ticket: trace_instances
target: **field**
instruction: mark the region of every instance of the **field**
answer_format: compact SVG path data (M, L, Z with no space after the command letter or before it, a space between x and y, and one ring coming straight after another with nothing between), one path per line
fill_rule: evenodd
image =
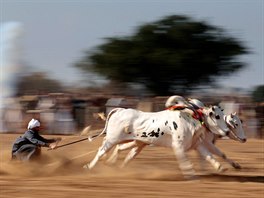
M122 197L129 198L133 197L142 198L184 197L223 198L248 198L252 197L259 198L264 197L264 140L250 139L243 144L229 140L221 140L217 142L217 146L225 151L226 155L237 162L242 166L242 170L235 170L220 159L219 160L228 170L223 173L216 173L207 162L201 169L201 163L195 151L191 151L187 154L194 165L197 175L199 175L198 179L189 181L184 179L179 170L177 161L172 151L167 148L148 147L143 150L141 154L124 169L119 169L118 166L112 167L104 164L104 158L93 171L84 170L82 166L93 158L98 147L103 139L99 138L93 142L85 141L59 148L55 150L48 151L47 148L42 148L42 159L37 163L19 163L10 161L10 155L12 143L19 134L0 134L0 147L1 151L0 166L0 198L12 198L16 197L23 198L57 198L61 197L65 198L98 197L111 197L115 198ZM83 138L78 136L61 136L62 140L61 144L77 140ZM117 165L121 162L127 152L123 152ZM44 137L52 137L50 136L44 135Z

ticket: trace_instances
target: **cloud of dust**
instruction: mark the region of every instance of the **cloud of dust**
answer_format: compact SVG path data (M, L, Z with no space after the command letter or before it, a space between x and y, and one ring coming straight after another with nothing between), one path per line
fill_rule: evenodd
M168 180L168 181L177 179L181 180L182 178L179 173L165 170L161 170L155 167L143 168L139 166L129 166L123 169L119 169L118 165L114 166L105 165L104 161L100 161L96 167L92 171L81 168L87 162L79 159L72 160L66 157L64 152L53 153L52 155L42 154L41 158L37 161L27 162L13 161L9 158L11 157L9 152L3 152L2 155L2 159L0 162L0 175L8 176L25 177L42 177L63 176L76 177L99 178L103 178L132 179L155 180Z

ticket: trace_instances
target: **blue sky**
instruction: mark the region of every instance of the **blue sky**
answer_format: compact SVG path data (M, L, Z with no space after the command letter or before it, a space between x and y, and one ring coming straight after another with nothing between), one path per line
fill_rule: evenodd
M65 82L73 84L79 84L82 78L81 72L71 66L84 55L84 51L90 50L104 42L103 38L119 36L125 36L133 34L135 28L146 23L158 20L165 16L176 14L182 14L190 16L197 20L204 20L216 26L222 27L231 35L243 41L253 53L246 56L243 56L241 60L247 63L249 67L227 78L222 77L219 83L225 86L231 87L250 88L257 85L264 84L264 63L263 59L264 53L263 29L264 19L264 0L93 0L27 0L0 0L1 12L1 23L16 21L23 24L24 31L24 35L22 39L23 49L23 60L28 64L36 71L40 70L48 73L52 77Z

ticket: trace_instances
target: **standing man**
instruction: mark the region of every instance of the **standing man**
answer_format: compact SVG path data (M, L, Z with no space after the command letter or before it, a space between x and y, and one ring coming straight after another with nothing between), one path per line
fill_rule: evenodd
M40 156L41 152L41 147L48 147L52 149L55 149L59 141L61 141L61 138L49 139L47 139L39 135L40 127L40 123L37 119L32 119L28 124L28 129L24 134L24 135L17 138L13 145L12 150L12 159L15 159L23 161L33 160Z

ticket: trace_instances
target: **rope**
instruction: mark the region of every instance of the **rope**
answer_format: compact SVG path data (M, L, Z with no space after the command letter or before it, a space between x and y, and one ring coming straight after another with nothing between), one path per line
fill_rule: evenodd
M55 149L67 146L73 144L86 140L88 140L87 136L86 138L85 138L71 142L61 145L58 146L53 149L49 148L48 150L55 150Z

